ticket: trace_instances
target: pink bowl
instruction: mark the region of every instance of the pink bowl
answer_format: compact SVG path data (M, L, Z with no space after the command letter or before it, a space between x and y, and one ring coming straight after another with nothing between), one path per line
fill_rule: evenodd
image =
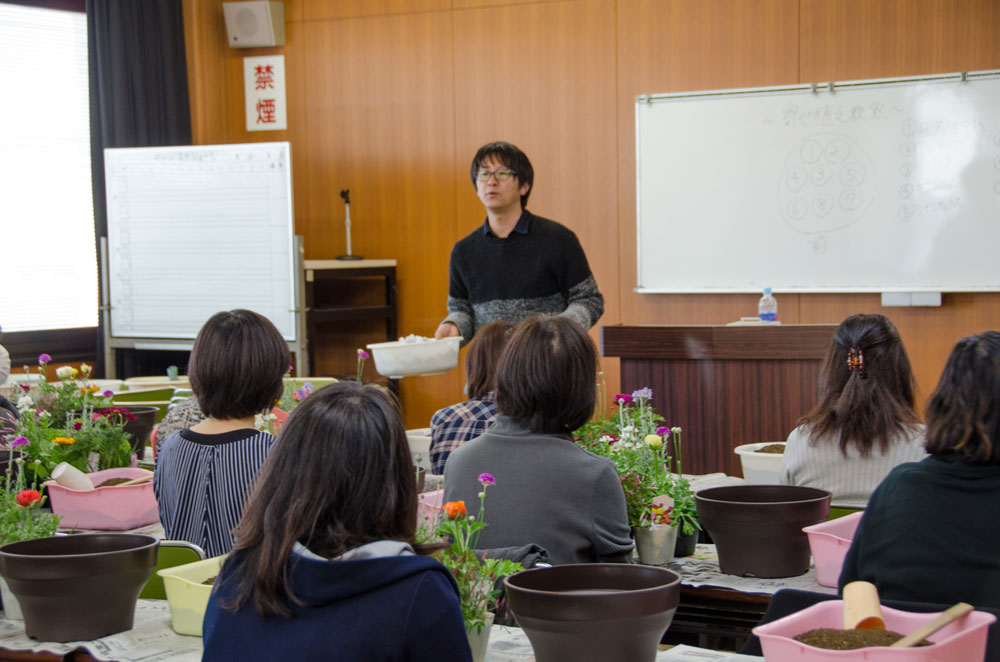
M835 519L802 528L807 535L816 570L818 583L824 586L836 588L845 558L863 513L857 512Z
M913 662L969 662L982 661L985 656L987 629L996 619L992 614L974 611L946 626L928 637L931 646L907 648L872 647L853 650L829 650L817 648L795 641L792 637L817 628L843 628L843 600L831 600L818 603L810 607L770 623L753 628L753 633L758 636L767 662ZM906 635L937 617L940 613L915 613L882 607L887 629Z
M113 531L128 530L159 522L158 506L154 495L152 482L122 487L114 486L103 487L90 491L71 490L51 480L46 482L53 512L62 516L60 528ZM151 471L138 468L122 467L87 474L95 485L112 478L125 478L132 479L152 475Z

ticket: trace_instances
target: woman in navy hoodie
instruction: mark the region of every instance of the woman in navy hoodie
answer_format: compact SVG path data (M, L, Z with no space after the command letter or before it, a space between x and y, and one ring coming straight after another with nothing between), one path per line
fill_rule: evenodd
M397 402L381 387L339 382L308 396L289 417L264 466L235 533L236 545L217 579L203 624L204 660L218 660L459 661L471 660L455 580L443 565L426 554L437 549L415 543L416 503L415 476Z

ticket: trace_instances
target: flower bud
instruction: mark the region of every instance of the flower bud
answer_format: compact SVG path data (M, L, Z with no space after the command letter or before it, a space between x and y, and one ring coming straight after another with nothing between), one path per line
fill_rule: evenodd
M653 449L657 449L661 447L663 443L662 439L659 435L655 434L649 434L645 436L644 441L647 446Z

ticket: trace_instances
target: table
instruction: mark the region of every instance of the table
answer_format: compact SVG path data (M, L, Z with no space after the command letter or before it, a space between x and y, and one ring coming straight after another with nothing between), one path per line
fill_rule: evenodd
M738 650L751 635L751 630L757 624L769 605L771 596L779 590L789 588L836 595L837 589L822 586L817 582L815 570L812 566L806 574L796 577L768 579L725 575L719 569L715 545L699 544L691 557L675 558L668 568L682 575L680 602L673 621L663 640L664 643L693 643L702 648Z
M196 662L201 660L202 645L201 638L178 635L171 630L169 610L165 601L140 600L136 611L136 624L135 629L90 642L54 643L38 642L25 637L22 622L0 619L0 659L27 662L102 662L112 660L126 662ZM490 640L485 662L535 662L534 653L526 636L520 628L495 626L490 630ZM742 662L759 661L764 658L712 651L686 646L679 646L671 649L658 651L656 662Z

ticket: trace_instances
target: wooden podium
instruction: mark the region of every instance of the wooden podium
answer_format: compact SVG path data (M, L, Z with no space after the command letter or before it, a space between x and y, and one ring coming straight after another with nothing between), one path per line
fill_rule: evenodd
M616 325L601 327L602 355L621 358L621 392L630 392L648 385L653 391L653 405L669 426L683 427L683 472L697 474L720 472L742 477L741 464L733 449L740 444L764 441L784 441L798 419L817 403L820 368L834 335L836 325L719 326L713 325Z

